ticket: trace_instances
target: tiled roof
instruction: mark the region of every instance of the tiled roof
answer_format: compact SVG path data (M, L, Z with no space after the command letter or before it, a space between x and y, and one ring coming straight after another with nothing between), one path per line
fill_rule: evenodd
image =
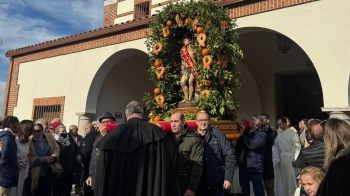
M71 35L64 37L32 45L12 50L7 50L5 55L6 57L10 57L19 55L27 53L45 49L75 42L102 36L109 34L114 33L125 30L129 30L134 28L141 27L147 25L149 21L156 17L154 15L150 17L147 16L143 18L136 19L109 26L103 27L80 33Z

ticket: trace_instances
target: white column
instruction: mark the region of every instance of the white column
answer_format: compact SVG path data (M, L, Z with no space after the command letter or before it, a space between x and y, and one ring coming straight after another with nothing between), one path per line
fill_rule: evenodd
M76 113L79 117L78 128L78 134L82 135L84 138L86 134L85 133L85 126L89 123L91 123L91 117L95 116L97 114L93 113L80 112Z
M323 112L327 112L330 115L329 118L336 118L344 120L348 120L346 121L350 122L350 107L341 107L337 108L321 108Z

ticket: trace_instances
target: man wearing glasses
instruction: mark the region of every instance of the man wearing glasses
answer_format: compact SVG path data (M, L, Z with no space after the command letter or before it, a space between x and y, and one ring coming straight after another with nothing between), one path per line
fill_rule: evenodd
M105 112L99 119L98 127L101 135L102 137L106 135L108 132L105 125L108 124L115 124L116 118L109 112Z
M218 129L214 128L209 125L209 115L205 112L198 112L196 119L196 123L198 127L197 132L200 137L202 141L204 152L203 154L204 166L200 183L198 189L198 195L205 196L224 196L225 190L229 190L233 179L235 160L234 152L231 146L224 133Z
M96 137L94 141L91 140L89 140L89 142L93 141L93 144L91 156L89 166L89 176L85 182L89 187L90 185L93 191L95 189L96 181L94 181L96 173L95 174L96 168L96 162L98 159L100 152L100 151L97 147L98 143L100 142L101 138L105 136L108 132L105 126L105 124L115 124L115 120L116 120L113 115L109 112L105 112L99 119L99 123L98 125L100 134ZM91 145L86 143L87 141L85 141L85 146L86 145L90 146Z

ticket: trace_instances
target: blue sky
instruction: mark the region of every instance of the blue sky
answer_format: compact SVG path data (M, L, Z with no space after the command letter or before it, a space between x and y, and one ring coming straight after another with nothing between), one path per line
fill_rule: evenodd
M46 0L0 0L0 35L2 38L2 43L0 53L0 116L2 113L6 82L9 62L8 58L4 56L6 50L14 49L23 47L69 35L78 33L102 27L103 25L103 16L104 0L54 0L50 1Z

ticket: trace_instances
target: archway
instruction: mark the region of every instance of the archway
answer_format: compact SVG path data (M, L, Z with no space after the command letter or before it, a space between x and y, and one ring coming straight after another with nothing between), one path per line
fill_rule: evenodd
M102 115L104 112L108 111L117 116L121 114L122 118L117 118L117 122L125 122L125 117L124 112L126 104L132 100L142 101L142 98L145 92L150 92L154 85L149 80L147 71L149 67L149 60L148 56L145 52L135 49L125 49L114 54L107 59L101 66L94 78L89 91L86 106L86 112L90 113L94 113L98 116Z
M250 90L250 95L255 94L255 96L260 97L260 102L261 106L256 108L250 115L254 113L266 112L270 114L271 124L273 127L278 117L287 116L291 118L293 125L297 125L302 118L325 118L326 114L321 111L321 107L323 107L323 95L320 81L318 74L309 57L306 53L297 43L292 40L292 48L285 54L278 50L276 35L278 32L265 28L249 27L238 29L240 36L239 43L244 53L244 57L238 66L242 74L241 78L242 86L237 92L237 98L239 98L241 109L247 108L247 105L255 105L258 103L250 98L245 97ZM246 111L239 110L238 118L248 118ZM245 74L248 70L249 75Z

